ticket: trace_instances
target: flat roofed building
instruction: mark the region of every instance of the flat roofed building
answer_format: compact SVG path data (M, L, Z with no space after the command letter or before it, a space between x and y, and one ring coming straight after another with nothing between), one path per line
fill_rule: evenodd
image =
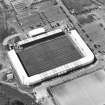
M62 29L59 29L52 31L42 35L37 36L32 39L32 38L18 43L20 44L21 46L23 42L23 45L29 45L22 50L18 51L17 51L13 49L8 52L8 55L15 71L22 85L26 85L27 86L39 83L40 82L41 82L47 78L55 77L55 76L63 74L72 70L78 67L86 65L93 62L94 60L94 55L81 38L76 30L71 30L71 32L70 33L66 33L61 30Z

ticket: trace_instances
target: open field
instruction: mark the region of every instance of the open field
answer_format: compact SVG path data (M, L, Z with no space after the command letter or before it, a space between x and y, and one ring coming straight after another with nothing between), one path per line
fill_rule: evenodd
M13 88L12 88L9 86L2 84L0 84L0 105L11 105L9 103L13 101L11 100L17 100L15 99L19 100L25 104L23 105L32 105L32 103L34 100L32 98L25 94L23 94L17 90ZM35 104L34 103L34 105L35 105Z
M72 81L68 81L64 83L58 85L50 88L50 91L54 98L55 102L59 105L104 105L105 103L105 74L104 70L99 70L101 71L98 71L89 75L81 77L77 79Z

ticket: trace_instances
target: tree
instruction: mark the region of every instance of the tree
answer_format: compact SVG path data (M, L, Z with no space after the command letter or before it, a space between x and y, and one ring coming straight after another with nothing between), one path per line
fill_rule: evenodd
M10 105L25 105L22 101L18 99L13 99L15 100L10 101Z

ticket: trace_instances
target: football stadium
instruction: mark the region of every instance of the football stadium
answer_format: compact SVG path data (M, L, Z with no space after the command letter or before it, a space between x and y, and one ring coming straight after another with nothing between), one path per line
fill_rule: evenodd
M78 68L82 67L91 63L94 61L94 56L90 49L88 47L80 36L78 32L76 30L72 30L69 32L65 32L61 29L58 29L47 32L43 32L42 34L35 35L34 37L29 37L29 38L18 42L17 45L23 49L20 50L12 49L9 51L8 52L8 56L10 60L16 74L19 79L20 83L25 86L28 86L36 84L41 82L47 79L51 79L53 77L59 76L74 70ZM35 34L33 30L33 35Z

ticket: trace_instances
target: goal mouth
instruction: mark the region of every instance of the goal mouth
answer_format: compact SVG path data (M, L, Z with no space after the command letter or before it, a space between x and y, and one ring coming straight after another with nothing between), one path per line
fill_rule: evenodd
M75 68L87 65L93 62L94 60L94 55L82 39L76 30L71 30L71 32L70 33L66 33L64 32L60 29L56 29L56 30L48 32L44 34L37 36L36 37L27 39L19 42L18 44L24 48L23 50L17 51L13 49L9 51L8 52L8 56L15 71L22 85L26 85L27 86L36 84L42 82L43 80L64 74L72 70L75 70Z

